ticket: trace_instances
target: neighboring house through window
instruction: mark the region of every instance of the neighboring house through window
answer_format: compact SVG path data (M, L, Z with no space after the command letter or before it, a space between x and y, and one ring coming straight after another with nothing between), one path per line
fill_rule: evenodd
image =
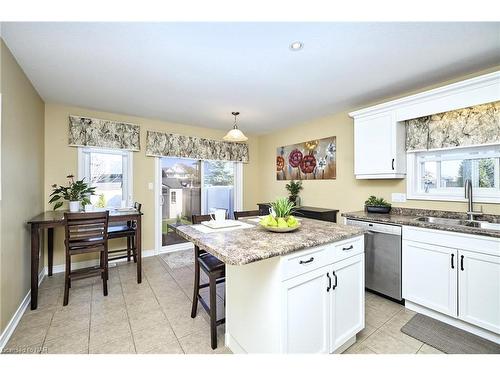
M484 145L486 146L455 148L430 151L408 152L408 199L417 199L460 201L464 200L464 184L467 179L472 180L474 200L478 202L500 202L500 145Z
M129 206L133 203L132 194L132 153L128 151L119 150L88 148L79 148L79 176L89 182L96 188L96 195L91 197L91 201L94 206L101 208L118 208L124 205Z

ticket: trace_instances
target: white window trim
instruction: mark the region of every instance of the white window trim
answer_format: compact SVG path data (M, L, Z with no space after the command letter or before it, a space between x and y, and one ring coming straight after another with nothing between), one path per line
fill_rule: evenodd
M123 166L122 170L125 171L126 184L123 185L125 189L124 193L127 197L128 204L133 204L133 152L125 150L100 148L78 147L78 180L87 176L85 172L89 167L88 163L90 162L89 155L92 152L115 154L124 156L123 161Z
M416 151L414 152L407 152L407 199L412 200L450 201L461 202L466 202L463 188L433 189L428 193L422 193L419 189L421 174L419 168L418 156L422 154L422 151ZM467 159L484 158L484 156L478 155L477 157L469 155L474 152L485 151L492 152L493 157L497 157L500 153L500 145L496 145L456 148L452 151L443 149L430 151L425 153L430 153L434 152L438 154L441 152L458 154L462 153L467 155ZM497 189L476 188L472 190L474 202L485 203L500 203L500 191ZM498 176L496 173L495 178L498 184ZM444 156L445 161L448 158ZM435 177L440 179L440 176Z

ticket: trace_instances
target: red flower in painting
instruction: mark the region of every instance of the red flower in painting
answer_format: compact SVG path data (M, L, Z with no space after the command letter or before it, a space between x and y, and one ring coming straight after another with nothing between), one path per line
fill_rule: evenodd
M302 152L297 149L295 149L289 153L289 162L290 166L295 168L299 166L303 158L303 156Z
M312 155L307 155L303 157L301 162L300 163L300 170L304 173L312 173L314 170L316 166L316 158Z
M276 167L278 172L283 170L284 169L285 161L283 157L281 156L277 156L276 163Z

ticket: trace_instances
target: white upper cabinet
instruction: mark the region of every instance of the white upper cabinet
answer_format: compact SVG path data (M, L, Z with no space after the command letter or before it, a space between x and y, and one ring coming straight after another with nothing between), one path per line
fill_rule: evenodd
M354 172L357 179L392 179L405 178L406 174L405 127L404 122L407 120L475 105L500 100L500 71L495 72L395 100L359 110L348 114L354 119Z
M357 179L381 179L404 178L406 174L406 161L404 148L405 140L405 135L404 124L395 122L395 116L393 112L385 112L373 115L354 119L354 154L355 174Z

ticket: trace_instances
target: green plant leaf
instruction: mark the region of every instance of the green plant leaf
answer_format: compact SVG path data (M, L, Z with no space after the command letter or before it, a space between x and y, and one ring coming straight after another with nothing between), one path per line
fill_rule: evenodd
M64 203L60 201L55 204L53 209L54 211L61 207L63 204Z

